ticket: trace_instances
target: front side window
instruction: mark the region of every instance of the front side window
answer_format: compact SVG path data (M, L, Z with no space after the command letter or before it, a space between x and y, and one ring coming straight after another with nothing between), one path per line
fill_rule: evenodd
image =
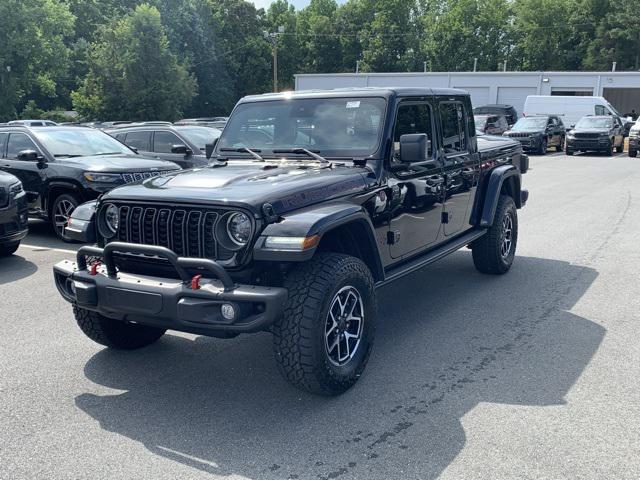
M356 157L373 155L378 149L386 103L385 99L376 97L359 97L357 98L319 98L287 99L240 104L234 111L220 137L218 144L218 151L225 149L237 149L243 147L260 150L263 156L276 155L272 151L282 149L305 148L329 157Z
M595 115L598 116L606 115L609 113L607 109L604 106L600 105L596 105L595 108Z
M26 134L20 133L11 133L9 136L7 148L7 158L16 159L20 151L31 150L40 151L35 144Z
M171 132L161 131L156 131L154 135L154 147L153 151L157 153L171 153L173 145L183 145L184 143L181 139Z
M442 127L443 137L443 146L445 154L457 153L466 151L467 147L467 142L465 125L464 118L465 120L463 105L458 102L447 102L440 104L440 119Z
M400 150L400 136L407 134L415 134L422 133L427 134L428 140L428 146L427 157L433 157L432 146L433 133L431 108L428 104L422 103L417 104L413 103L401 104L398 110L394 133L394 159L399 158Z

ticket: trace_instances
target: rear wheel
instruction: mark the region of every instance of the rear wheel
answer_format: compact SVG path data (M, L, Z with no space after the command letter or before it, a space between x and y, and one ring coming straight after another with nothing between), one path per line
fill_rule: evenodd
M501 195L497 206L493 225L488 229L487 233L472 244L472 253L475 266L480 272L490 274L503 274L509 270L514 260L518 235L518 225L516 204L511 196Z
M556 148L556 152L561 152L564 150L565 138L563 137L561 137L559 144L554 148Z
M141 348L149 345L157 341L167 331L164 329L125 322L108 318L96 312L84 309L74 306L74 314L78 325L85 335L95 342L110 348L117 349L131 350Z
M638 152L639 151L635 150L629 149L628 154L629 157L636 157Z
M571 156L575 153L574 152L573 148L566 146L565 149L565 153L567 156Z
M9 256L15 253L19 247L20 243L19 241L17 242L1 244L0 245L0 257Z
M324 395L337 395L343 393L356 383L366 366L374 339L376 310L374 283L370 271L362 261L352 256L333 253L318 253L312 260L293 269L287 276L285 283L289 293L282 318L273 325L274 354L280 371L284 378L296 387L309 392Z
M616 147L616 153L623 153L624 147L624 140L620 145Z
M51 206L50 213L50 219L56 235L65 242L73 242L75 241L64 234L64 229L72 213L80 203L79 199L76 195L69 193L65 193L56 197Z

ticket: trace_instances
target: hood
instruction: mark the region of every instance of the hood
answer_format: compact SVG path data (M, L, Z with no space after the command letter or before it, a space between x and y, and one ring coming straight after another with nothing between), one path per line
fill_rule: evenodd
M479 152L495 149L518 147L520 143L516 141L504 136L488 135L477 136L477 143Z
M140 155L132 154L130 155L103 155L76 157L61 160L70 165L75 165L79 168L93 172L113 172L117 173L124 172L137 172L151 170L161 171L170 170L176 170L180 168L174 163Z
M7 173L3 171L0 171L0 186L7 186L12 185L18 182L19 180L18 178L11 174Z
M546 131L543 129L527 129L525 130L509 130L505 132L505 135L516 134L527 134L531 135L538 134L542 134Z
M573 133L591 133L604 134L608 134L610 130L607 128L575 128L570 132Z
M103 200L126 200L225 205L233 205L248 208L259 214L264 203L271 203L277 214L362 191L366 186L365 175L373 175L369 169L362 167L347 166L319 167L318 164L305 162L258 162L234 160L225 165L215 165L178 172L148 179L138 184L119 187L104 195Z

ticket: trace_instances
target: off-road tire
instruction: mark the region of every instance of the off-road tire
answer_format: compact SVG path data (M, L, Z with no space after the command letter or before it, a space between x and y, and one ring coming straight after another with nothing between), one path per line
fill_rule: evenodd
M4 244L0 244L0 257L4 257L9 256L13 254L18 250L20 243L19 241L17 242L8 243Z
M638 152L637 150L633 150L629 149L628 154L629 157L636 157Z
M113 349L131 350L141 348L149 345L157 341L165 333L165 329L136 324L110 319L96 312L84 309L74 306L73 309L77 324L86 336L97 343Z
M566 146L565 149L565 154L568 156L573 156L575 152L573 148Z
M486 233L472 244L472 253L474 264L477 270L483 273L490 274L504 274L510 269L514 259L517 243L518 230L517 211L513 198L507 195L501 195L496 210L493 224ZM503 256L501 252L504 236L504 220L507 215L511 216L512 223L511 244L508 255Z
M341 394L354 385L363 372L369 357L375 333L376 302L373 278L367 266L357 258L342 254L320 252L316 254L311 260L296 267L287 274L283 285L288 289L288 296L282 317L272 327L275 358L279 369L284 378L299 389L316 394L331 396ZM361 337L352 358L342 365L332 363L325 340L329 307L338 293L347 286L355 287L362 300L364 318Z
M79 198L75 195L71 193L64 193L57 196L52 202L49 211L49 218L53 229L56 236L65 242L70 243L74 243L76 241L66 236L56 227L56 223L55 216L59 206L61 202L69 202L77 207L81 202Z
M615 147L616 153L623 153L624 149L624 142L619 146Z
M556 152L561 152L564 150L564 146L565 142L566 142L565 137L561 137L559 144L555 146Z

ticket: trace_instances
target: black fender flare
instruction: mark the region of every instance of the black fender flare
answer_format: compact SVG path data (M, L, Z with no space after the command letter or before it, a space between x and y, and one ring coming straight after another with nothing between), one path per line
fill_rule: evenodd
M283 262L302 262L311 259L324 235L341 227L357 228L359 245L366 254L365 262L371 270L374 279L381 281L384 277L384 270L372 223L367 212L362 206L346 202L333 202L328 204L307 208L282 215L281 221L267 225L254 244L253 253L254 260L260 261ZM268 236L301 237L311 237L316 235L320 237L319 241L312 247L302 251L276 250L266 248L265 241Z
M69 225L65 230L67 235L74 240L84 243L95 243L97 240L97 226L95 218L96 214L97 200L93 200L81 204L72 212Z
M523 197L521 193L521 174L515 166L510 164L497 167L491 170L489 177L484 188L479 192L484 198L484 202L481 203L481 209L477 209L474 213L474 217L472 223L477 224L481 227L486 228L493 226L494 217L504 182L509 182L511 193L517 208L521 208L523 204Z
M43 205L48 211L50 198L51 193L53 189L59 188L71 191L78 194L81 201L87 200L85 195L83 193L83 187L78 183L72 180L55 180L55 179L48 182L44 185L43 198Z

